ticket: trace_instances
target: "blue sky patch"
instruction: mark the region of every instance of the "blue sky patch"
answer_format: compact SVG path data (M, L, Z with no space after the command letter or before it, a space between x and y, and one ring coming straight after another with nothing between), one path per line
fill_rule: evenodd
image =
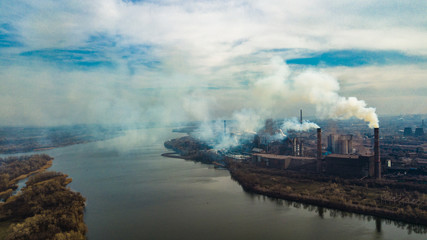
M113 67L114 63L109 59L105 57L103 53L95 50L85 49L44 49L42 50L37 50L24 52L20 54L21 56L30 57L40 58L46 61L52 62L60 64L69 64L84 67Z
M427 62L427 58L420 56L415 56L407 55L401 52L397 51L380 51L358 50L333 50L328 52L318 53L313 53L312 56L304 58L297 58L285 60L287 64L331 67L338 66L343 66L354 67L368 65L380 65L403 64L412 64L416 63Z
M0 27L0 48L13 47L18 47L22 46L22 42L21 44L18 39L19 37L14 28L9 24L1 24Z
M21 56L31 58L36 58L63 66L83 68L95 68L104 67L111 68L116 66L120 62L125 61L131 75L133 74L138 66L144 66L148 68L156 68L161 62L151 54L152 46L148 45L143 45L119 46L118 42L121 42L122 37L118 35L114 36L103 34L96 34L89 37L84 46L73 49L42 49L23 52L19 55Z
M86 42L87 45L89 46L101 48L106 48L115 47L117 44L118 40L120 40L120 36L109 36L105 34L97 34L95 35L91 35L87 41Z

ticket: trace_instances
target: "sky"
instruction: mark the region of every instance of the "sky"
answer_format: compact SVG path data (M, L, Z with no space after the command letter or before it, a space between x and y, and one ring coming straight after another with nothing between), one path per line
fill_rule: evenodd
M167 123L183 121L229 119L248 113L248 118L286 118L298 115L301 107L305 114L322 118L342 119L356 117L372 123L366 116L378 115L427 114L427 0L400 1L394 0L361 1L333 0L308 1L304 0L225 1L191 0L130 1L114 0L37 0L0 1L0 126L47 126L81 124L119 124L128 125L152 122Z

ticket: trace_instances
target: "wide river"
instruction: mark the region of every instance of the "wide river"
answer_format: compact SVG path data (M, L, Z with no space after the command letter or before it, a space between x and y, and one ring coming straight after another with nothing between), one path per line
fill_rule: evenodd
M109 140L54 149L46 152L55 158L52 170L60 171L69 175L74 180L69 186L87 198L85 220L89 230L88 235L89 240L128 239L346 239L427 239L427 235L416 233L404 227L399 227L394 223L374 219L369 217L322 209L269 198L244 192L237 182L231 179L228 171L215 169L211 166L180 159L166 158L160 155L167 151L163 145L165 139L180 136L167 129L158 128L130 131L124 136Z

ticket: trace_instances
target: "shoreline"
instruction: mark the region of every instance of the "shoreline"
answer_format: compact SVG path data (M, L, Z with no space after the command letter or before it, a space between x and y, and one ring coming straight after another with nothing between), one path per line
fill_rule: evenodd
M34 174L39 173L49 168L53 165L53 160L49 160L46 164L38 169L33 171L26 174L23 174L19 176L14 179L10 180L15 184L18 181L29 177L30 176Z
M236 162L212 151L207 146L188 136L166 141L163 146L175 153L166 153L161 155L167 157L178 158L211 164L218 159L225 161L226 169L230 172L230 176L241 185L244 191L271 197L333 209L355 213L418 225L427 227L427 185L425 181L420 182L413 178L401 179L384 179L380 180L372 179L341 178L337 176L313 173L312 171L296 171L261 167L248 162Z
M173 158L182 159L188 160L190 158L186 158L180 155L179 154L179 153L174 152L172 153L165 153L161 154L161 156L169 158Z
M10 181L11 185L15 185L19 181L29 177L33 175L44 171L51 167L53 164L53 158L46 163L46 164L42 166L38 169L33 171L26 174L23 174L11 180ZM0 196L8 195L8 194L13 192L17 188L9 188L4 191L0 192Z
M233 166L229 166L228 169L233 180L239 183L243 190L250 193L254 193L273 198L287 200L305 204L315 205L316 206L339 210L353 213L366 215L412 224L427 226L427 217L412 216L404 215L400 213L376 206L369 206L365 205L334 201L326 197L322 198L310 196L304 196L299 193L295 193L277 190L278 189L270 189L265 185L259 184L246 180L246 176ZM268 175L270 178L276 177ZM297 179L297 184L299 183Z
M74 191L68 186L72 181L67 174L51 171L45 171L53 165L53 158L47 155L31 155L23 160L17 159L11 162L11 167L3 169L4 172L16 172L16 166L20 166L22 170L38 168L30 172L22 174L8 181L14 184L23 179L28 179L25 183L25 188L10 196L3 202L0 205L0 238L27 239L31 238L38 239L67 239L71 237L74 239L86 239L87 227L84 221L84 215L86 203L86 199L78 192ZM13 190L9 189L2 193L7 193ZM16 164L16 161L22 161L21 164ZM48 228L45 226L52 226Z

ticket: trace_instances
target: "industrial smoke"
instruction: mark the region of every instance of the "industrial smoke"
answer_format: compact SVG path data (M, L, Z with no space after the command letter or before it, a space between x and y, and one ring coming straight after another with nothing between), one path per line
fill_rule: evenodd
M268 66L266 66L264 77L257 79L254 83L249 86L253 103L251 108L246 107L235 111L229 116L224 118L235 122L233 132L256 134L263 126L264 120L270 118L284 107L288 103L311 104L315 106L316 112L316 117L324 119L330 118L342 120L354 117L368 122L370 128L379 128L379 123L375 108L367 106L366 102L355 97L344 97L339 94L340 86L338 80L332 76L320 71L310 69L306 70L293 71L285 62L281 57L273 57ZM198 137L207 141L209 140L216 139L216 147L226 148L238 145L241 141L243 136L247 137L247 134L239 134L232 136L221 134L224 129L218 130L222 124L222 119L217 119L215 124L204 124L200 127ZM281 128L284 133L277 138L284 138L288 130L300 131L307 131L314 128L319 128L318 124L307 121L299 122L295 119L284 121ZM208 106L204 106L204 111L208 110Z
M215 149L228 149L240 145L244 141L251 141L256 133L263 125L263 120L259 114L253 110L247 109L242 109L242 110L234 112L231 118L230 124L227 125L232 129L232 133L228 130L224 134L224 129L223 120L207 121L202 122L198 129L193 134L193 136L203 141Z
M302 123L298 122L296 118L293 119L289 120L288 120L283 123L281 127L282 131L286 133L287 131L291 130L300 132L304 131L308 131L315 128L319 128L319 126L315 123L305 120Z
M337 79L324 73L308 70L295 77L295 89L300 92L305 99L316 106L317 115L322 118L347 119L354 117L365 121L369 123L369 127L372 128L379 127L379 122L374 108L368 107L365 101L357 99L356 97L344 97L339 95L338 92L340 88Z
M339 94L340 86L337 79L323 72L310 69L298 72L292 71L282 58L278 57L273 57L269 65L270 71L269 75L256 81L254 85L254 95L258 97L258 102L264 103L264 108L267 109L271 108L271 112L278 106L274 104L279 101L283 103L306 103L313 104L316 109L316 115L320 118L347 119L354 117L368 122L371 128L379 127L379 123L375 108L368 107L365 101L357 99L356 97L344 97Z

